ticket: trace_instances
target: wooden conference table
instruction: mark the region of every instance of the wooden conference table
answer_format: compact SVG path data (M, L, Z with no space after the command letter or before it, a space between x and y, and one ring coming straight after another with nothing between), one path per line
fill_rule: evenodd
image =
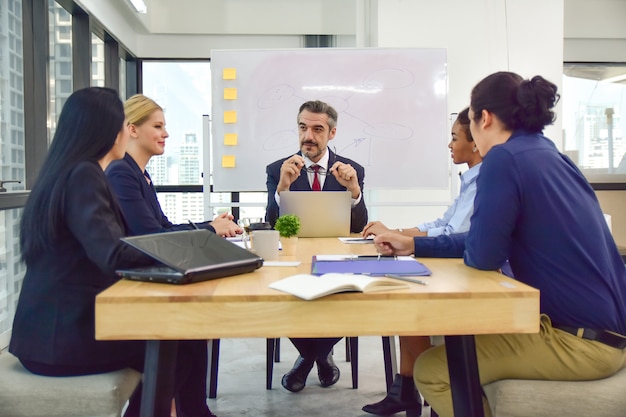
M281 256L280 261L301 260L300 266L265 266L252 273L181 286L121 280L96 297L96 338L100 340L148 340L141 417L169 417L174 355L177 347L177 340L233 338L322 337L344 336L445 335L455 412L455 416L483 416L473 335L500 333L534 333L539 331L539 294L537 290L495 272L480 271L465 266L461 259L420 259L432 272L432 276L426 277L427 285L410 284L408 289L370 293L342 293L308 301L268 288L269 283L294 274L310 272L312 256L318 254L344 254L369 255L377 253L373 244L345 244L335 238L299 239L296 257Z

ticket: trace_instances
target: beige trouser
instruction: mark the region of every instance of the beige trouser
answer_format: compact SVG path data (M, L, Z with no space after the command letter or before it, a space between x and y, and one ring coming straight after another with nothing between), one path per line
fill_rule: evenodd
M626 350L619 350L598 342L586 340L552 327L549 317L541 315L539 334L476 335L475 339L481 386L502 379L570 380L594 380L610 376L626 365ZM414 380L420 392L440 417L454 417L450 387L445 345L432 348L420 355L414 365ZM487 400L483 396L483 406L486 417L490 417L491 413Z

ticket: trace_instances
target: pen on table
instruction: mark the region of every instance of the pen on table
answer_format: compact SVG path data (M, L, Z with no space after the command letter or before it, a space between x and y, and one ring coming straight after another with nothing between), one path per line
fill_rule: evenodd
M390 256L379 254L377 255L349 255L342 259L343 260L375 260L380 261L381 259L384 260L397 260L397 256L393 255L388 255Z
M188 220L188 222L192 227L194 229L199 229L199 228L195 223L190 220Z
M422 285L427 285L427 282L419 279L406 277L404 276L392 274L386 274L385 277L401 280L405 281Z

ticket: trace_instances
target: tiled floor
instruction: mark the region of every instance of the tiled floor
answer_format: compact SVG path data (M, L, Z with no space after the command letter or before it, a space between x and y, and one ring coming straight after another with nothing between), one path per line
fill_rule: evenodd
M265 390L265 339L223 339L221 343L217 398L208 400L211 410L219 417L259 417L263 416L280 417L309 416L365 417L371 415L362 411L361 407L366 404L378 401L385 396L385 384L381 337L359 337L359 389L352 389L350 363L345 362L345 344L343 340L336 345L334 354L335 360L341 371L341 378L337 384L328 388L320 387L315 368L311 373L304 390L296 394L286 391L280 383L283 374L289 370L297 356L297 352L287 338L281 339L281 362L274 364L273 390ZM430 416L430 410L427 406L423 412L423 417ZM403 417L405 413L397 413Z

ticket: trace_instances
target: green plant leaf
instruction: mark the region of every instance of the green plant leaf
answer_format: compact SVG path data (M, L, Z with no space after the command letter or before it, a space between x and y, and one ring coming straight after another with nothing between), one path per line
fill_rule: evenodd
M293 214L286 214L280 216L276 221L274 228L275 230L279 231L279 235L282 237L289 237L296 236L300 229L300 221L299 217Z

